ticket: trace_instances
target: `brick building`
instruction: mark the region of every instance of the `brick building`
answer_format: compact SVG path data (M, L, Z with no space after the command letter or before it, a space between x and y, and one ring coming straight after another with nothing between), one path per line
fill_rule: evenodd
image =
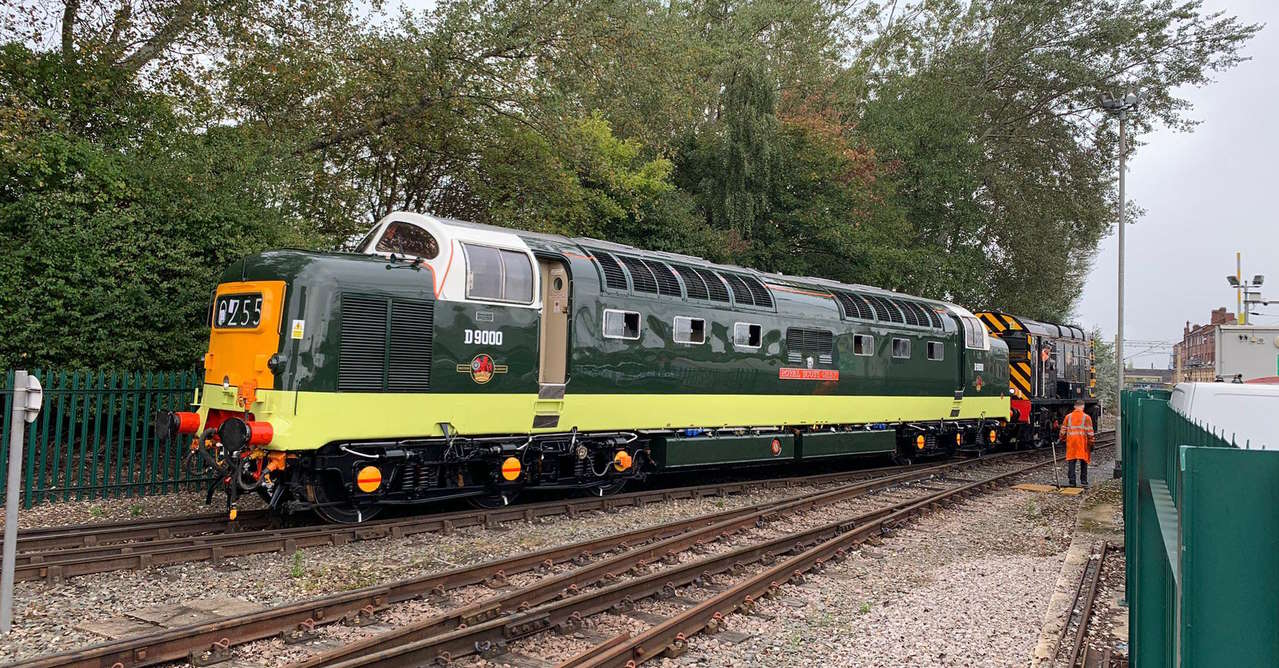
M1210 382L1214 380L1216 372L1216 340L1221 324L1236 324L1236 316L1222 307L1212 310L1209 324L1193 325L1188 320L1183 331L1183 340L1173 345L1175 377L1178 381L1193 381Z

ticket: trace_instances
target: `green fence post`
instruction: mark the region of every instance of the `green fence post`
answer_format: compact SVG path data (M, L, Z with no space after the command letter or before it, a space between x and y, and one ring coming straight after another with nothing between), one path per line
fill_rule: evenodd
M0 471L7 472L8 445L10 429L14 427L10 424L13 398L12 390L15 384L15 372L11 370L4 374L4 383L0 388L0 404L3 408L3 414L0 418L0 445L0 466ZM0 474L0 489L0 493L7 492L7 475Z
M35 478L36 483L28 496L27 507L43 502L48 486L47 468L49 456L49 439L51 427L51 417L54 412L54 394L57 390L57 375L51 371L40 375L40 380L44 388L44 401L39 420L40 443L35 448L39 450L38 467Z
M101 434L99 441L99 447L102 453L101 461L103 465L102 484L102 498L107 498L113 496L119 496L117 487L112 487L112 475L118 466L118 453L114 451L115 404L118 393L118 372L112 371L107 378L105 385L106 391L106 402L100 414L100 422L105 422L105 425L100 424ZM117 471L116 480L117 486L119 481Z
M128 496L143 496L145 491L140 484L142 482L140 472L137 467L141 454L137 451L141 444L137 437L140 426L138 422L138 407L141 391L140 375L135 372L130 372L126 384L131 390L128 395L130 402L127 436L124 442L129 454L128 463Z
M1167 402L1155 399L1142 399L1135 402L1140 430L1133 459L1126 463L1125 469L1132 468L1134 477L1129 486L1135 486L1135 528L1132 545L1126 555L1130 563L1129 575L1133 577L1129 611L1130 623L1130 655L1134 660L1134 668L1146 666L1168 666L1171 658L1167 653L1170 643L1165 631L1169 628L1166 618L1172 603L1168 595L1171 580L1157 515L1150 489L1150 479L1166 479L1162 469L1165 462L1164 452L1169 424Z

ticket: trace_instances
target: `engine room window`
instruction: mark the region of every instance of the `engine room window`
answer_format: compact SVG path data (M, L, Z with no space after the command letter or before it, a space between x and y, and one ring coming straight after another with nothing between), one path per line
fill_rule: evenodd
M697 318L693 318L681 316L674 317L674 326L673 335L674 341L678 343L699 344L704 343L706 339L705 332L705 320Z
M605 338L634 340L640 338L640 314L635 312L606 309L604 313L603 326L603 334Z
M529 259L524 253L474 244L463 243L467 266L467 299L529 303L533 302L533 274Z
M906 359L911 357L911 341L903 338L892 338L892 353L894 358Z
M860 356L870 356L874 354L874 341L872 336L859 334L854 336L854 354Z
M927 359L934 361L940 361L944 359L944 346L942 342L934 341L927 341Z
M758 324L739 322L734 324L734 345L743 348L759 348L762 344L762 327Z
M439 247L435 237L425 230L415 225L403 222L392 222L386 229L379 240L376 247L377 252L413 256L428 260L436 258L439 253Z

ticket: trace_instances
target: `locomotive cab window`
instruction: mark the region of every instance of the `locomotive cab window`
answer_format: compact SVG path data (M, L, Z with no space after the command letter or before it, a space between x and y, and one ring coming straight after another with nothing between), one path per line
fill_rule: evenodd
M892 338L892 357L900 359L907 359L911 357L911 340L903 338Z
M985 331L984 327L977 318L970 316L960 316L960 320L964 331L965 343L966 348L971 349L988 349L988 345L985 338Z
M438 243L434 236L424 229L413 224L402 222L391 222L382 234L376 245L376 252L412 256L427 260L435 259L439 253Z
M758 349L762 344L762 329L761 325L752 323L737 322L734 326L734 346L742 348Z
M640 314L636 312L606 309L603 318L603 334L604 338L635 340L640 337Z
M854 354L858 356L870 356L874 354L874 338L870 335L858 334L854 336Z
M473 299L527 304L533 302L533 274L530 261L525 253L475 244L462 243L467 265L467 299Z
M936 341L927 341L927 359L934 361L940 361L944 359L944 346L942 342Z
M706 339L705 328L705 320L698 318L694 318L682 316L676 316L674 319L673 338L676 343L696 344L700 344L704 343Z

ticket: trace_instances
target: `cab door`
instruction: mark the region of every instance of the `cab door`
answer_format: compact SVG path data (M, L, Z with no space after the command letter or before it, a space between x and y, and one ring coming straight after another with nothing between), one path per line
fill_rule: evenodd
M559 394L561 398L566 379L568 351L568 327L570 308L570 289L568 272L561 261L550 259L539 259L542 291L542 314L539 341L539 381L542 386L560 386Z

